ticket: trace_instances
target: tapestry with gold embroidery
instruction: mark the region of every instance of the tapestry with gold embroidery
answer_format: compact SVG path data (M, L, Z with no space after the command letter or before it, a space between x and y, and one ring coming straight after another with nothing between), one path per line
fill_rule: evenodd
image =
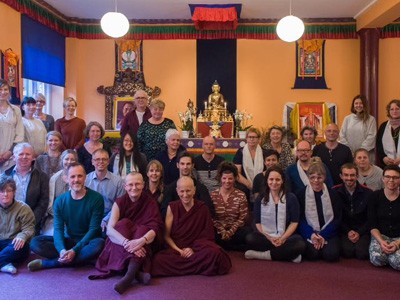
M328 89L325 78L325 40L315 39L313 40L303 40L296 42L296 77L294 87L296 89Z
M124 71L129 68L133 71L143 72L143 56L142 41L138 40L120 40L115 42L116 66L116 72L120 71Z
M10 48L6 50L1 52L1 78L7 80L11 88L11 98L10 102L13 104L20 105L19 76L19 58L17 54Z

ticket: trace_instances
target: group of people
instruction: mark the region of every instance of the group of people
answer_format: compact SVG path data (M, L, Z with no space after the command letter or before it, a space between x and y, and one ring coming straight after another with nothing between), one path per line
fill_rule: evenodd
M354 116L348 129L339 131L337 124L329 124L325 130L326 142L316 145L316 131L311 126L302 130L303 138L297 143L294 156L290 145L283 141L285 131L277 125L270 128L266 145L260 145L261 134L255 127L247 131L245 147L239 149L231 163L215 153L215 138L208 136L203 138L203 153L194 158L180 143L180 136L172 120L162 116L166 104L157 98L148 103L148 95L141 89L134 94L134 107L121 121L121 143L116 152L104 148L101 140L105 129L97 122L86 123L75 116L77 102L71 97L64 101L65 116L57 121L40 113L44 103L37 104L42 97L24 99L21 109L9 103L10 88L6 81L0 80L0 124L1 128L0 165L0 271L13 274L17 272L15 265L26 260L31 250L43 258L28 262L28 269L33 272L43 269L94 264L97 269L88 278L92 280L118 275L123 276L113 287L121 295L135 283L149 284L152 276L171 276L195 274L220 275L230 272L231 262L226 250L244 251L246 259L259 259L301 262L303 258L336 261L341 254L346 257L369 258L375 266L389 265L400 270L400 169L396 160L398 133L396 125L400 125L400 101L388 104L389 124L382 130L384 171L371 163L374 146L358 145L353 136L361 143L367 141L353 131L359 127L365 136L365 128L373 129L373 122L362 114L368 108L362 97L353 100ZM36 121L41 121L45 130L44 147L38 136L43 134ZM362 124L354 125L360 119Z

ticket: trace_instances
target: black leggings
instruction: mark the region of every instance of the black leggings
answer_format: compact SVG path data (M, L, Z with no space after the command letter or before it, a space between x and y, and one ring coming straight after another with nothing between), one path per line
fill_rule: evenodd
M294 259L301 254L303 254L306 246L304 241L300 235L294 234L288 238L284 244L276 248L264 235L259 232L253 232L247 236L247 242L250 249L258 251L270 251L272 260L285 261L290 261Z

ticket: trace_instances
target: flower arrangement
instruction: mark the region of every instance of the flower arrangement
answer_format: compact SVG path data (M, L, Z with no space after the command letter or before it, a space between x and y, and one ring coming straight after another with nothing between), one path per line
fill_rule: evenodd
M179 112L178 114L181 125L180 128L183 131L187 131L191 132L194 130L193 123L193 119L192 112L188 109L184 112Z
M246 110L242 111L236 110L233 114L235 122L235 127L237 132L240 131L247 131L250 127L251 129L252 125L248 125L249 120L253 119L253 116L245 111Z

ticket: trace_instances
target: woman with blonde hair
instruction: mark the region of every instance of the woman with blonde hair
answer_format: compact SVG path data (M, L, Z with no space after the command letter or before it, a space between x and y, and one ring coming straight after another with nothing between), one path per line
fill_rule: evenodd
M253 185L253 181L257 174L263 172L264 168L264 162L262 150L261 146L259 144L261 135L260 131L256 128L251 128L247 130L246 137L246 143L244 147L238 149L233 159L233 162L237 168L239 174L238 181L247 187L251 192Z
M77 155L75 151L71 149L67 149L61 154L61 158L60 163L61 170L56 173L50 178L49 183L49 202L48 206L47 211L43 220L42 230L41 234L46 235L53 235L54 227L53 223L54 217L53 206L55 201L57 197L69 190L69 187L67 177L67 172L69 165L78 161Z
M147 120L140 125L137 135L139 143L140 151L145 154L148 160L155 159L156 155L161 151L166 149L165 136L168 129L172 128L176 129L174 122L170 119L163 116L165 105L164 101L159 99L155 99L151 101L149 106L150 112L151 110L152 117Z
M36 110L34 114L35 118L42 121L48 133L49 132L54 130L54 125L55 121L53 116L45 113L43 112L43 108L46 104L46 99L44 95L40 93L38 93L35 98L36 102Z
M51 131L46 134L47 151L36 158L34 167L46 173L50 177L55 173L61 169L60 160L62 144L62 137L60 133L56 131Z

